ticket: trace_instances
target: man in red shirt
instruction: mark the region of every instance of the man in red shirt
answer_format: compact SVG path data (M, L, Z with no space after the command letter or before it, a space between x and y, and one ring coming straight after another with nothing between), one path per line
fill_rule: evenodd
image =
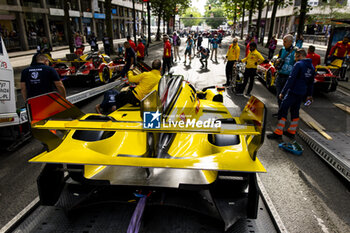
M140 37L138 40L138 45L136 49L137 56L137 60L138 62L140 61L144 61L144 57L145 47L142 42L142 40Z
M332 47L328 56L331 57L332 60L339 59L343 59L345 56L350 55L350 45L349 40L350 42L350 36L348 35L343 38L343 41L339 41ZM332 57L333 55L333 59Z
M315 47L311 45L311 47L310 45L308 49L308 53L306 57L306 58L310 58L312 61L312 65L313 63L314 68L316 68L316 66L321 64L321 59L320 55L316 54L315 51Z
M130 36L127 36L127 40L129 43L131 47L134 51L135 53L136 51L136 46L134 42L133 43L133 39L132 41Z
M169 72L170 69L171 67L171 43L169 41L169 37L166 35L163 36L164 46L163 63L163 75L165 74L166 70L167 67Z

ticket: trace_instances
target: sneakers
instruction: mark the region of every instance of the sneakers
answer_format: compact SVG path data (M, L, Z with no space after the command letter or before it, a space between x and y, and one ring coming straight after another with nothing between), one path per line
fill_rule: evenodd
M267 138L271 140L282 140L282 135L280 135L273 133L269 133L271 134L267 134Z
M284 131L283 134L284 135L291 139L294 139L295 138L295 134L289 133L288 131Z

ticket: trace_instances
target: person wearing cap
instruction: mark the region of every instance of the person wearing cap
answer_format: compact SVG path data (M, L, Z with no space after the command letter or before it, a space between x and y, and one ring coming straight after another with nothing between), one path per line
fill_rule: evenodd
M239 60L240 53L240 49L238 45L238 39L234 37L233 41L234 42L230 45L226 55L225 61L225 63L227 58L227 62L225 70L226 72L226 82L224 85L224 86L228 86L229 85L231 80L232 80L232 70L235 62Z
M210 60L212 60L213 56L214 52L215 54L215 60L216 64L218 62L217 59L217 49L219 44L219 40L217 34L215 34L213 39L211 40L212 48L212 52Z
M163 75L165 74L167 67L169 72L169 69L170 71L172 61L171 60L172 56L171 51L171 43L169 41L169 37L167 35L163 35L164 46L163 61Z
M250 52L247 57L241 60L243 61L241 62L247 62L244 74L244 79L243 84L240 89L242 90L236 94L238 95L242 95L249 80L249 84L248 89L246 93L247 96L250 96L250 93L253 87L254 81L254 77L255 79L257 69L257 65L261 64L264 60L264 58L257 50L257 45L255 42L251 42L250 45Z

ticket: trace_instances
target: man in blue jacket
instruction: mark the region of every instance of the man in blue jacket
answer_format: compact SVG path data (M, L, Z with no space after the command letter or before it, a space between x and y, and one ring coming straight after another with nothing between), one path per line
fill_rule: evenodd
M311 59L307 59L305 50L300 49L295 52L295 60L297 61L293 68L289 77L284 87L279 95L279 99L282 101L278 112L278 122L277 127L273 133L267 135L268 139L282 139L283 134L291 138L294 138L296 133L296 129L298 125L300 104L304 99L306 95L308 97L305 99L312 101L312 96L314 80L315 72ZM290 110L291 116L292 121L287 131L283 132L288 114L288 110Z

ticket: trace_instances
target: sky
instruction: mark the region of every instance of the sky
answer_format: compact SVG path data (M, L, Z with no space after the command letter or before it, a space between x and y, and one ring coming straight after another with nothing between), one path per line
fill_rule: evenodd
M204 7L206 2L206 0L192 0L192 7L196 7L202 15L203 15L205 11Z

